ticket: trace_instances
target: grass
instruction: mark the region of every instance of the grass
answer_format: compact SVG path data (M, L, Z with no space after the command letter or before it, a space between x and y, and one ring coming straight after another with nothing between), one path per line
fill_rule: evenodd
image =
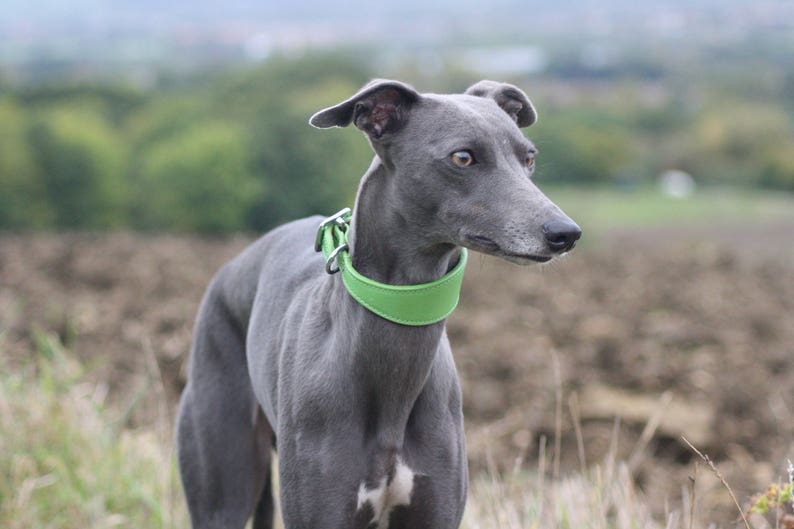
M36 349L27 365L13 368L4 361L2 339L0 335L0 527L5 529L138 528L172 529L189 527L176 472L169 423L161 431L121 429L123 413L104 404L105 386L87 381L85 368L51 335L36 331ZM499 474L490 460L489 471L472 477L462 529L576 529L680 529L693 527L695 497L689 498L689 507L669 513L666 520L654 519L646 499L634 484L628 464L616 461L614 445L603 464L555 479L549 479L543 441L537 470L530 472L520 462L512 472ZM747 527L789 529L794 468L789 462L789 482L773 486L755 498L747 512L764 514L774 510L781 523L755 523Z
M37 346L28 365L12 368L3 361L0 339L0 526L5 529L146 527L151 528L185 528L188 524L175 469L170 435L148 430L120 429L122 413L104 404L105 387L101 384L87 382L85 368L51 335L39 332L35 334ZM632 483L627 466L611 461L586 473L546 482L545 461L541 456L541 467L534 474L520 468L508 475L498 476L495 471L473 477L463 528L468 529L502 529L548 527L564 529L586 526L596 529L659 528Z
M120 429L116 414L103 404L105 391L104 386L85 382L84 369L52 336L38 333L35 360L25 367L12 371L0 364L0 526L5 529L142 527L153 528L187 527L179 498L168 442L156 432Z
M729 189L700 189L688 198L680 199L667 197L654 187L644 187L623 191L612 188L583 188L545 186L541 183L543 191L567 212L571 214L580 225L594 230L597 236L600 232L615 229L652 228L670 227L675 228L689 227L695 221L716 223L725 222L750 221L760 223L781 220L794 220L794 195L782 192L772 193L753 190Z
M463 529L526 529L543 528L572 529L586 527L592 529L646 529L659 528L676 529L682 527L679 513L672 513L665 526L652 518L645 500L635 487L627 465L622 463L616 465L613 459L584 473L578 473L548 482L537 478L542 474L528 474L523 472L507 475L487 474L473 478L463 525Z

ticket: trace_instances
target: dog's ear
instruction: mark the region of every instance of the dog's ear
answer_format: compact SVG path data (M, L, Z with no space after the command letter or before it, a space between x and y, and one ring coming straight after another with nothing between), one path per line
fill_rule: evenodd
M374 80L367 84L357 93L349 99L335 106L327 108L318 112L311 117L310 124L318 128L345 127L352 122L372 139L378 140L385 134L397 131L404 123L407 118L411 105L420 99L421 95L411 87L401 82L388 80Z
M497 104L514 120L519 127L528 127L537 121L537 112L525 93L514 85L486 80L483 80L473 85L466 90L465 94L470 95L494 99Z

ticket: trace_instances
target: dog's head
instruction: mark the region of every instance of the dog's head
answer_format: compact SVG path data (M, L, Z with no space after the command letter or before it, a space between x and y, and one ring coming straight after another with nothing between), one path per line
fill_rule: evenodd
M522 264L547 261L572 249L581 234L580 228L543 194L531 180L538 151L519 129L533 124L537 119L537 112L524 92L513 85L481 80L461 95L420 94L408 85L396 81L378 80L370 83L348 100L314 114L309 123L320 128L346 126L352 123L366 134L373 148L395 182L393 199L405 218L420 224L432 242L456 244Z

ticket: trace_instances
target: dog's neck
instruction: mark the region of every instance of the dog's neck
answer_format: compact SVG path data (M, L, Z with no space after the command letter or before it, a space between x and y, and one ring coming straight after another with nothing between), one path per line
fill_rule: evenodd
M430 282L442 277L457 263L461 250L454 245L427 240L427 227L420 222L409 222L404 213L399 210L394 195L394 187L400 184L376 156L367 172L362 179L357 195L349 237L350 253L354 268L365 276L376 281L392 285L412 285Z
M349 331L349 349L353 355L361 391L373 412L377 442L387 446L401 445L409 415L432 370L440 344L445 339L445 321L430 325L415 327L394 324L359 306L359 310L341 311L341 317L352 318L344 325ZM394 180L377 157L363 179L358 191L350 233L348 238L353 265L361 274L376 281L394 285L420 284L438 279L457 263L461 251L455 245L431 244L418 232L424 226L408 224L396 209L392 198ZM356 303L352 298L344 295L345 302Z

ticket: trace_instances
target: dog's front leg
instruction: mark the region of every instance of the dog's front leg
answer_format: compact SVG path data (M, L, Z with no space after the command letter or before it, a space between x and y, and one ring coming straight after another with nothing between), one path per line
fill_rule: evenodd
M322 414L313 414L314 421L281 422L279 433L279 472L283 520L286 529L455 529L459 526L465 503L467 474L459 390L456 384L444 384L445 388L453 387L452 392L426 389L419 398L406 431L392 434L367 427L366 415L321 419Z
M358 487L360 482L366 479L366 465L365 448L360 437L361 429L344 421L313 432L293 428L286 420L280 424L278 449L279 469L280 500L283 521L285 529L365 529L369 527L372 517L358 508Z

